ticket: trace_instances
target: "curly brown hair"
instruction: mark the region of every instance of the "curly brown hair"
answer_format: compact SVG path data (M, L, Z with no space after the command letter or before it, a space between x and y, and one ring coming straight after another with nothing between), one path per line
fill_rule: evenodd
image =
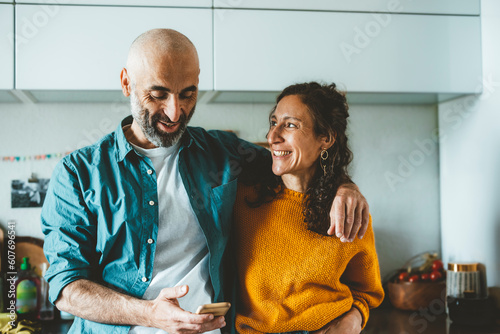
M316 170L305 193L305 197L303 214L309 230L326 236L330 223L329 212L339 186L343 184L352 182L348 170L348 166L352 160L352 153L348 145L348 139L346 133L348 113L348 106L345 94L339 91L334 83L327 85L323 85L316 82L310 82L291 85L283 90L278 97L269 117L273 115L279 102L286 96L297 95L308 109L314 124L313 130L316 136L328 136L335 139L334 143L328 150L328 158L326 162L326 176L320 164L320 156L318 160ZM246 201L250 206L255 207L272 200L283 190L284 186L280 177L266 173L265 180L257 186L257 200L252 202Z

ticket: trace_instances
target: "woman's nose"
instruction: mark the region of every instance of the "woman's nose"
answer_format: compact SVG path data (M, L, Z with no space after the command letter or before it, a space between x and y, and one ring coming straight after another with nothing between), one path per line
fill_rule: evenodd
M271 128L270 129L267 136L268 143L271 144L269 145L283 141L283 138L281 137L279 127L275 126Z

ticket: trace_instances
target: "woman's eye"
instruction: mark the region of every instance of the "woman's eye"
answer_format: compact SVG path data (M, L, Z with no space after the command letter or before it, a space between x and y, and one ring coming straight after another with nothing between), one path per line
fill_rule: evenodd
M270 127L276 126L276 122L274 121L270 121Z
M296 128L297 126L293 123L287 123L286 126L290 128Z

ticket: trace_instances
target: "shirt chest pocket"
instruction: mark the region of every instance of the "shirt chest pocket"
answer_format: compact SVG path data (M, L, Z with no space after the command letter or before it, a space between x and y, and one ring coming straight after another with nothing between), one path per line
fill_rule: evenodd
M224 235L229 235L233 217L233 208L235 200L237 188L237 179L236 179L217 187L211 189L211 208L213 212L213 216L217 227Z

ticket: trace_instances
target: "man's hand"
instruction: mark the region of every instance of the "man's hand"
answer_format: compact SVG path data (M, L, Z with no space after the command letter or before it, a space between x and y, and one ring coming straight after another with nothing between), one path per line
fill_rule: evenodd
M334 234L341 239L342 242L352 242L357 234L360 239L363 237L367 230L369 223L369 208L368 203L355 184L349 183L340 186L334 199L330 212L331 225L327 232L330 236Z
M177 298L185 296L189 290L187 285L170 288L163 288L157 298L153 300L149 310L151 315L151 322L150 327L162 329L171 334L176 334L181 333L185 334L196 333L201 333L214 330L226 326L224 316L215 317L211 314L205 314L199 315L188 312L180 308Z
M312 332L312 334L359 334L362 329L362 316L358 309L353 308L342 316L332 321L319 330Z
M121 293L99 284L85 279L80 279L66 285L63 289L59 298L56 302L58 309L68 312L82 318L102 323L121 325L134 325L159 328L167 331L171 334L186 333L200 333L217 329L225 326L224 317L215 317L210 314L197 315L183 310L179 307L177 299L188 294L188 285L162 289L158 297L153 300L143 300Z

